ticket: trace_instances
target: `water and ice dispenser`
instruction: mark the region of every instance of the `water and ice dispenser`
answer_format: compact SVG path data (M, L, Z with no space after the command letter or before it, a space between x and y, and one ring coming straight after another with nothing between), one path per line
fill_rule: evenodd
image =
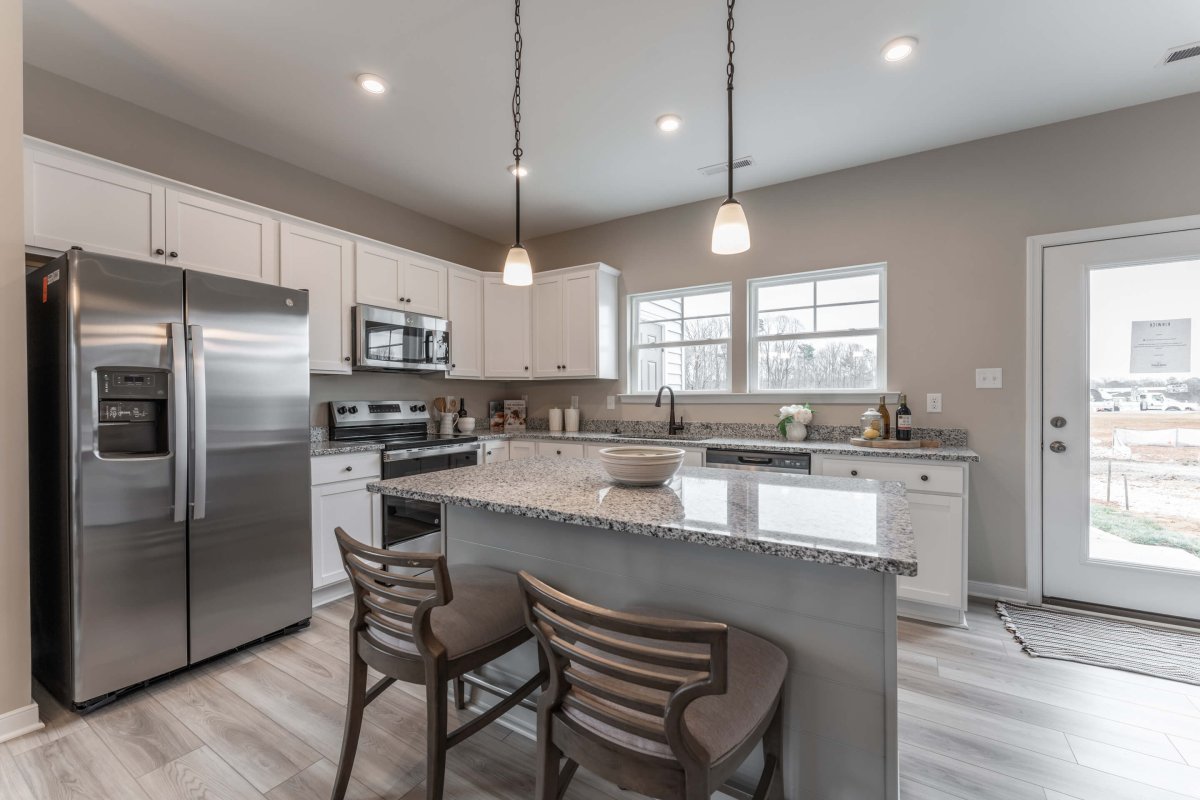
M96 370L98 414L98 455L109 458L122 458L167 455L170 451L169 382L170 374L168 370L138 368L102 367Z

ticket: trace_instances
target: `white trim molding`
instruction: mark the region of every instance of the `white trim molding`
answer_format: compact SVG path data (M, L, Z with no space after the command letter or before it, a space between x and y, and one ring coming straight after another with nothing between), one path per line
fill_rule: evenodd
M968 581L968 596L988 600L1007 600L1021 602L1026 602L1028 598L1028 593L1026 588L979 581Z
M44 725L40 719L38 705L32 702L25 706L17 708L0 715L0 743L43 729Z
M1042 495L1041 444L1042 358L1043 348L1042 335L1044 250L1051 247L1166 233L1200 228L1200 215L1195 215L1027 237L1026 323L1026 362L1025 501L1026 584L1025 597L1030 604L1040 605L1043 599L1042 560ZM971 582L970 594L975 594L975 587L1012 588Z

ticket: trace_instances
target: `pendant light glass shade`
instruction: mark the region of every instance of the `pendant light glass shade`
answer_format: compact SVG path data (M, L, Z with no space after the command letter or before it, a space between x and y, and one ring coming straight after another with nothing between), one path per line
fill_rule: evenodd
M750 249L750 235L746 216L740 203L734 199L727 199L719 208L713 229L711 249L713 253L722 255L742 253Z
M508 253L503 270L503 284L518 286L528 286L532 284L532 267L528 252L524 247L518 244L513 246Z

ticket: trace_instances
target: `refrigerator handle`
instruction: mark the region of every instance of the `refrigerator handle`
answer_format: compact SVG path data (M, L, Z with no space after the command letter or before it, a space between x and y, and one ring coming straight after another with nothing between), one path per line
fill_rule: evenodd
M187 521L188 484L187 480L188 452L186 335L184 324L170 323L169 328L172 376L171 393L171 421L173 433L174 481L174 501L173 522L183 522Z
M192 412L194 434L193 501L192 517L196 520L204 519L206 512L207 456L206 383L203 326L193 325L188 327L191 348L193 383Z

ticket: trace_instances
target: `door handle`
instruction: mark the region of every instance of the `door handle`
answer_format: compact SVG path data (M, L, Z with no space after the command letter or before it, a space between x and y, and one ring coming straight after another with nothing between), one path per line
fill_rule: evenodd
M1050 443L1049 448L1052 452L1057 453L1062 453L1067 449L1065 444L1061 441L1054 441Z
M188 467L187 371L186 356L186 332L182 323L170 323L169 328L172 374L170 411L173 434L174 480L174 501L173 522L185 522L187 518L188 487L187 483Z
M207 452L206 385L203 328L197 325L189 326L189 337L191 345L193 380L193 408L192 415L194 431L193 442L194 451L193 462L193 519L197 520L204 519L206 514Z

